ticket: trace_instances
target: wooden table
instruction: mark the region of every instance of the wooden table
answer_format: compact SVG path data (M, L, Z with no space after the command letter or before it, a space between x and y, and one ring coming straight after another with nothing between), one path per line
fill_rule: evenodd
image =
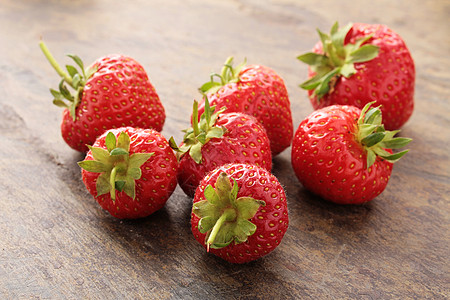
M0 5L0 175L2 190L0 200L0 299L32 298L53 299L236 299L345 298L368 299L444 299L450 297L449 276L449 216L450 76L449 1L343 1L291 0L269 1L244 0L238 1L105 1L27 1L3 0ZM52 106L48 88L57 86L58 79L38 48L39 38L43 38L60 62L69 63L64 54L76 53L88 63L105 54L124 53L137 59L145 67L165 106L167 115L163 134L179 141L183 135L180 130L188 126L192 100L199 97L197 89L230 55L274 68L284 79L290 94L295 127L313 110L305 94L297 85L306 78L306 66L296 60L296 56L310 49L317 40L316 27L327 31L335 20L387 24L405 39L416 62L415 112L401 133L413 139L410 153L396 164L386 191L372 202L361 206L339 206L326 202L307 192L295 178L290 162L290 148L274 159L274 173L285 187L290 215L290 227L280 246L270 255L246 265L231 265L205 252L192 236L189 223L191 200L178 188L162 210L147 218L134 221L118 221L101 209L84 188L77 163L84 156L70 149L61 138L59 128L62 109Z

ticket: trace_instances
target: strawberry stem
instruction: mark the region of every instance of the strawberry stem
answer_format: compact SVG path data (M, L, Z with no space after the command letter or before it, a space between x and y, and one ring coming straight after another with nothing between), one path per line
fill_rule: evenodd
M233 208L227 208L229 209L225 209L223 213L219 218L212 229L207 241L207 252L209 252L210 245L214 243L216 237L223 224L227 221L233 221L236 217L236 210Z
M43 53L49 62L55 70L70 86L74 87L73 85L73 81L70 75L62 69L45 44L42 40L38 43Z
M233 66L232 68L233 57L229 56L231 57L228 57L224 64L222 68L220 78L221 76L221 84L224 85L229 81L229 79L234 77ZM227 76L228 71L231 72L231 76Z
M198 136L200 132L199 133L198 116L198 102L195 100L193 104L193 112L192 119L194 134L196 138Z
M117 166L114 166L111 172L110 179L110 185L111 187L110 192L111 198L114 202L115 198L115 180L117 172Z

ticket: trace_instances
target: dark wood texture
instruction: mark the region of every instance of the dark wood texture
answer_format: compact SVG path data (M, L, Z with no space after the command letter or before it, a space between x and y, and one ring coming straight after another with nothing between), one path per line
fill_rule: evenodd
M87 299L247 299L336 298L379 299L449 299L449 265L450 107L450 41L449 36L450 2L426 0L378 1L297 1L291 0L269 1L244 0L228 1L143 1L68 1L31 1L1 0L0 9L0 298ZM310 49L317 40L316 27L327 31L336 19L342 24L352 21L387 24L404 38L416 62L416 104L413 116L403 129L402 135L412 137L411 152L395 165L390 182L385 192L372 202L361 206L339 206L324 201L307 192L295 178L290 162L290 148L274 159L274 172L286 189L290 216L290 227L281 245L267 257L245 265L231 265L206 253L191 235L189 223L191 200L178 188L162 210L147 218L134 221L119 221L103 211L85 189L76 162L83 159L83 155L70 149L61 138L59 130L61 109L53 106L48 88L57 86L58 78L37 47L41 36L60 62L69 63L64 54L76 53L89 63L100 56L111 53L124 53L137 59L146 69L166 108L167 117L163 135L181 140L181 130L187 126L193 99L199 96L197 89L230 55L273 68L284 78L290 95L295 126L313 110L305 94L297 85L306 78L306 67L296 60L296 56Z

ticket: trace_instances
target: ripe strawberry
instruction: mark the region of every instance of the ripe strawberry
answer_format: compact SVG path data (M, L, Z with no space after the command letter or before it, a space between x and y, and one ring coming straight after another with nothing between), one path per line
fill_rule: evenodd
M277 179L265 169L247 164L228 164L215 169L202 180L195 194L191 218L191 225L194 238L210 252L232 263L244 263L260 258L275 249L280 243L288 227L288 213L285 193Z
M391 149L403 147L412 140L407 138L393 137L399 131L385 131L382 123L381 112L379 108L369 108L373 102L368 104L361 110L353 106L332 105L315 111L300 123L293 140L291 162L296 175L305 188L327 200L342 204L358 204L369 201L377 196L385 189L392 171L393 163L405 154L408 150L393 154Z
M234 162L241 163L250 163L264 168L270 171L272 166L272 158L270 148L270 143L264 128L259 124L255 118L241 113L223 113L223 109L215 113L215 107L210 107L207 99L205 105L205 109L200 119L200 123L196 122L198 118L198 103L194 100L193 117L193 127L186 130L186 133L179 149L172 137L170 141L172 147L179 152L179 159L178 182L183 191L192 198L199 183L204 177L209 172L221 165Z
M62 69L55 60L43 42L39 43L43 52L62 79L59 85L59 91L51 89L55 105L65 108L61 128L62 137L71 148L85 153L88 149L86 145L92 145L97 137L105 131L109 129L127 126L146 128L152 128L158 131L162 130L165 119L165 112L157 94L142 66L132 58L121 55L111 55L100 58L85 70L83 63L79 57L73 55L69 55L79 67L80 71L71 65L66 66L67 72ZM69 90L66 85L74 90L73 95Z
M177 160L166 139L158 132L152 129L141 129L129 127L124 127L116 129L112 129L102 134L95 142L93 146L89 146L89 150L84 161L79 162L82 172L82 178L88 190L102 207L115 217L130 219L145 217L162 208L176 187Z
M255 117L265 128L270 141L272 154L277 155L291 145L293 131L293 127L289 97L283 79L271 69L267 67L259 65L251 65L245 66L245 62L234 68L232 66L233 57L229 57L225 63L221 73L211 76L211 81L204 84L200 89L201 92L207 95L211 104L219 108L226 107L225 112L241 112ZM204 108L203 102L199 102L199 112L202 113ZM220 77L220 82L214 82L214 76Z
M409 50L400 36L384 25L350 24L338 30L338 23L334 23L330 36L319 31L321 42L316 43L312 53L307 53L297 58L310 66L308 80L301 84L302 88L309 90L310 101L315 109L336 104L351 105L362 108L368 103L374 101L381 106L386 129L391 130L399 129L411 116L414 106L414 94L415 66Z

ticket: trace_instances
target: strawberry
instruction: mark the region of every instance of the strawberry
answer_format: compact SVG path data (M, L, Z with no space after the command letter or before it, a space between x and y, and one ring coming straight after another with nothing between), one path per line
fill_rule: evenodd
M374 101L380 106L383 114L385 129L390 130L399 129L410 117L413 111L414 103L415 66L409 50L400 36L384 25L357 24L349 24L339 30L336 22L328 35L319 31L321 41L316 44L311 53L307 53L298 57L299 60L309 65L309 79L300 85L300 86L308 91L312 106L316 109L335 104L356 106L361 109L368 103Z
M280 243L288 227L288 213L285 192L276 177L263 168L246 164L228 164L215 169L202 180L195 194L191 218L191 225L193 234L196 240L210 252L232 263L245 263L259 258L273 251Z
M221 74L215 74L211 76L211 81L204 84L200 89L201 92L207 95L211 104L219 108L226 107L225 112L241 112L255 117L264 127L270 140L272 154L277 155L285 149L290 146L292 140L293 128L289 97L283 80L275 71L267 67L260 65L250 65L246 66L245 62L234 68L232 66L233 57L229 57L226 61L222 70ZM199 102L199 112L202 113L204 108L204 102ZM214 81L214 77L218 77L220 82Z
M177 166L176 157L165 138L158 132L152 129L143 129L128 127L123 127L104 132L95 142L92 146L88 146L89 150L84 160L78 163L82 169L82 178L85 185L88 190L102 207L115 217L122 219L132 219L145 217L162 208L175 189L177 184L176 178Z
M390 149L400 148L408 144L412 139L398 137L394 137L399 131L385 131L382 123L381 110L377 108L370 108L373 102L368 104L361 110L353 106L332 105L315 111L301 122L295 134L292 146L291 161L296 175L305 188L327 200L342 204L359 204L370 201L381 193L387 185L392 171L393 163L405 154L408 150L393 154Z
M59 90L50 89L54 99L53 104L64 108L61 129L62 136L68 145L77 151L86 152L88 149L86 145L92 145L97 137L109 129L127 126L146 128L152 128L158 131L162 130L165 119L165 112L162 104L143 67L132 58L121 55L109 55L98 59L89 67L85 69L82 60L74 55L69 55L81 70L67 64L67 73L60 67L43 42L41 41L40 46L46 57L62 79L59 85ZM74 89L72 94L68 88Z
M204 111L200 119L200 123L197 122L198 116L198 104L195 100L192 117L193 127L186 130L182 143L179 148L172 137L170 140L171 146L179 152L179 159L178 182L180 186L188 196L193 197L196 189L199 183L207 173L220 166L227 163L250 163L271 170L272 164L272 158L270 148L270 142L264 129L254 117L239 113L223 113L223 109L216 112L214 107L209 107L209 102L206 98Z

